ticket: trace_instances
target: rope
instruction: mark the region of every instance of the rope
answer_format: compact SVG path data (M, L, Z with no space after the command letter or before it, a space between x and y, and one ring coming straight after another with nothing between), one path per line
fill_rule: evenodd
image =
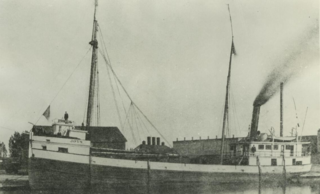
M76 70L78 68L85 57L91 49L91 45L89 48L78 64L73 70L72 72L62 86L54 97L49 104L49 107L52 103L60 93L68 81L74 73ZM36 125L37 123L40 119L42 117L42 113L41 115L36 122Z
M120 80L114 71L111 65L107 59L106 59L104 55L103 55L105 59L106 64L109 66L111 71L117 80L123 90L131 102L138 110L143 116L150 124L159 134L168 144L168 145L172 146L171 145L166 139L154 125L140 109L133 101L132 99L125 88ZM106 46L105 45L104 41L102 41L106 51L107 57L109 58ZM100 30L99 31L101 35L101 36L103 40L103 35L102 35L100 27L98 26Z
M308 107L307 107L304 120L302 128L301 135L300 135L302 138L302 135L304 128L307 114L308 110Z
M9 128L1 126L0 127L0 128L7 129L8 130L15 131L17 130Z
M142 126L142 129L143 127L146 131L148 135L150 133L149 129L148 129L143 121L140 117L141 116L138 116L138 120L139 120ZM138 113L137 112L137 114L138 114Z
M131 109L133 110L132 113L133 121L131 122L134 122L136 126L137 131L136 129L137 133L138 131L138 137L141 143L141 138L142 140L139 130L139 128L136 117L137 117L137 115L135 109L136 108Z
M115 104L117 111L118 117L121 127L122 129L123 127L123 123L121 118L119 109L115 94L113 84L112 86L112 82L110 72L108 67L110 66L106 65L107 70L108 74L109 82L110 80L110 85L112 89L113 99L114 97ZM106 63L107 63L107 60L104 54L103 56L103 53L101 53ZM100 49L99 51L101 51Z
M134 134L133 127L132 128L130 124L129 124L131 131L133 139L135 144L137 144L137 142ZM130 111L130 116L132 119L132 108ZM127 123L130 123L130 119L129 122ZM129 105L132 106L132 105L133 104ZM131 124L132 124L132 123L131 122Z
M121 94L119 88L118 83L115 77L113 75L114 81L116 84L116 88L117 86L118 93L120 97L124 111L125 113L126 111L126 110Z
M168 144L168 145L172 146L171 145L169 142L160 132L153 124L146 116L139 108L135 103L133 103L134 105L137 109L149 123L159 134Z

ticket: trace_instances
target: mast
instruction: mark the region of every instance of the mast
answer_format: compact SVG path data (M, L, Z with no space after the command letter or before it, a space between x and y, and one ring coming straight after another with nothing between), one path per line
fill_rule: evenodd
M98 3L97 0L95 0L94 18L93 23L92 39L91 40L89 43L92 47L92 55L91 64L90 79L89 92L88 101L87 114L87 118L86 123L87 129L89 132L89 126L91 126L92 118L94 114L94 100L96 79L97 63L98 57L97 53L98 45L97 37L98 25L96 18L96 12Z
M229 103L229 93L230 87L231 69L232 59L232 55L235 54L235 50L233 40L233 34L232 21L229 6L228 4L228 8L230 19L231 28L232 36L232 41L230 53L229 64L228 74L227 78L226 93L225 101L224 114L223 121L222 134L221 151L220 150L221 158L220 164L223 164L224 143L225 137L226 120L228 119Z
M281 82L280 85L280 137L283 137L283 82Z

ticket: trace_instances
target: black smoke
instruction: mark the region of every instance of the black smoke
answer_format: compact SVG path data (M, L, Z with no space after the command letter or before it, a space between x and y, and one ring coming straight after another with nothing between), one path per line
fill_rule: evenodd
M285 84L296 74L301 72L311 64L314 60L319 58L319 28L318 23L314 26L304 34L297 44L292 47L288 48L285 53L275 62L279 64L268 76L265 83L259 93L254 102L254 106L260 106L264 104L275 94L279 91L281 81Z

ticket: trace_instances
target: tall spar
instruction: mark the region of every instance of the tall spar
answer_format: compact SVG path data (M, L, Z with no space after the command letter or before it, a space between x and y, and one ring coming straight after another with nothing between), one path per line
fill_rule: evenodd
M223 164L224 145L225 136L226 120L228 119L229 103L229 95L230 85L231 73L232 55L235 54L236 54L233 39L233 33L232 20L230 12L229 6L228 4L228 8L230 19L231 28L232 38L231 50L230 53L229 66L227 79L226 92L225 102L224 113L223 121L222 134L221 151L220 150L221 158L220 164Z
M89 44L92 46L92 54L91 65L90 78L89 93L87 111L87 119L86 121L87 131L89 131L89 126L93 125L92 124L92 118L94 114L94 98L96 86L96 79L97 63L98 57L97 52L98 46L97 35L98 27L98 23L96 19L96 12L98 3L97 0L95 0L94 18L93 23L92 39Z

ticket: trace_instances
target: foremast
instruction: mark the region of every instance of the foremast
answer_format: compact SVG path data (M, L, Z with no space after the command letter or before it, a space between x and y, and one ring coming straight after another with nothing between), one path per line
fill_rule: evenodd
M97 72L98 50L97 32L98 30L98 23L96 19L96 14L98 2L95 0L95 4L94 15L93 25L92 38L89 44L92 46L92 53L91 66L90 77L89 94L88 99L87 114L87 118L86 123L87 129L89 132L89 126L93 125L92 124L94 112L94 101L96 85Z
M225 102L224 111L223 123L222 132L221 150L220 151L221 156L220 159L221 159L220 164L223 164L224 146L225 134L225 130L227 122L228 117L229 105L229 92L230 88L231 70L232 58L233 54L236 54L233 40L233 34L232 21L229 6L228 4L228 9L229 13L231 26L232 38L231 48L230 53L229 62L229 66L227 79L226 92Z

